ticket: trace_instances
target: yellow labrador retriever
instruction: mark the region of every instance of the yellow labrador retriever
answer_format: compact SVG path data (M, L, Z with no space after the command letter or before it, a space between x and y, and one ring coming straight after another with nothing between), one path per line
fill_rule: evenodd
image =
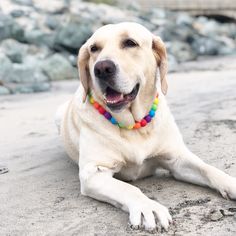
M167 230L172 219L166 207L144 195L138 188L124 181L129 181L153 175L157 167L162 167L168 170L176 179L210 187L220 192L223 197L236 200L236 178L232 177L212 166L205 163L195 155L189 151L185 144L167 105L165 97L167 90L166 74L167 70L167 56L165 46L161 39L154 35L140 24L126 22L117 24L106 25L97 30L80 49L78 62L81 84L72 99L59 108L56 119L66 149L69 155L79 166L79 173L82 194L107 202L121 208L129 213L130 224L134 228L144 227L148 230L155 230L157 219L163 228Z

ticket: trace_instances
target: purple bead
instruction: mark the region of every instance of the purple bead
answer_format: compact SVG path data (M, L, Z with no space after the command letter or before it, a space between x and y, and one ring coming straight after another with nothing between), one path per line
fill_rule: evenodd
M146 115L148 116L144 116L146 117L144 118L147 122L148 124L152 119L153 118L149 115Z
M110 113L108 112L106 112L103 114L106 119L110 120L112 117Z

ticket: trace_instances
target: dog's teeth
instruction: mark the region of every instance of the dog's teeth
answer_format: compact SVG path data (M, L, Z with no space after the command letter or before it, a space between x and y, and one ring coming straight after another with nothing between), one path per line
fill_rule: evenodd
M106 95L106 93L103 94L103 99L106 101L107 100Z

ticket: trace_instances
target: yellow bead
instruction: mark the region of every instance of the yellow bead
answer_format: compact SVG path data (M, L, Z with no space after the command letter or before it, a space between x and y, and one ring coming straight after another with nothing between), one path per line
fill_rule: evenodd
M155 104L157 105L159 101L158 102L158 98L155 98L154 103Z
M131 125L129 126L125 127L129 130L133 129L133 125Z
M94 100L93 97L89 97L91 98L89 100L91 104L94 104Z

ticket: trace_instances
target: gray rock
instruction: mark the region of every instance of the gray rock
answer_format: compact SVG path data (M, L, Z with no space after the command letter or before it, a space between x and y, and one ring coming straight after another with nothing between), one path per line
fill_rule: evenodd
M54 41L54 34L50 33L46 33L38 29L33 29L35 30L27 31L25 33L25 40L27 43L34 44L39 46L44 45L44 46L47 45L49 47L53 47Z
M68 4L66 3L69 1L59 0L61 1L55 0L51 0L46 4L45 5L45 1L32 0L34 1L34 7L41 12L51 13L56 14L60 14L64 13L67 9Z
M0 85L0 95L6 95L10 94L9 88L8 90L6 87Z
M41 67L44 72L49 78L51 80L63 80L77 78L77 70L73 67L72 66L69 61L59 54L54 54L54 55L48 58L42 62Z
M8 82L20 83L33 82L34 80L34 68L28 67L27 65L23 64L14 64L13 69L13 70L10 81Z
M189 44L179 41L175 41L171 43L168 48L167 48L170 53L175 56L175 57L178 62L182 62L189 61L193 60L197 58L197 54L193 51Z
M13 23L13 21L10 17L5 15L1 13L0 14L0 41L7 38L11 36L12 27Z
M194 18L189 15L190 14L185 13L181 13L177 16L176 23L176 24L180 26L187 25L192 26L193 22L194 22Z
M203 24L199 25L198 31L199 29L200 34L204 35L208 37L210 36L213 37L217 35L218 33L219 35L220 28L220 24L213 20L209 20Z
M11 0L14 2L20 5L32 6L33 4L32 0Z
M13 39L5 39L1 44L1 49L5 54L6 55L10 58L12 62L17 63L22 63L23 59L23 58L26 54L28 48L29 47L25 44L20 43Z
M0 165L0 175L3 174L10 172L9 171L9 169L5 166Z
M24 39L24 32L23 28L19 25L9 16L3 15L5 14L0 13L0 41L7 38L14 38L18 40L19 41L23 41Z
M222 214L219 210L215 210L215 209L211 211L209 215L210 220L213 221L217 221L221 220L224 216Z
M42 83L34 83L32 86L34 92L42 92L50 90L51 86L52 85L48 82L44 82Z
M173 72L178 70L178 63L175 57L175 56L170 53L168 53L168 70L169 72Z
M50 15L49 15L46 17L45 24L49 29L54 30L60 27L61 24L60 19L58 16Z
M197 34L197 31L188 25L186 24L181 25L183 26L176 26L176 24L168 21L168 24L161 27L156 31L158 35L160 35L164 41L170 42L175 41L184 41L190 43L193 41L193 36Z
M13 89L12 89L14 93L33 93L34 91L29 84L28 86L24 84L23 85L19 85L17 86Z
M25 12L24 11L20 9L17 9L12 11L11 10L10 15L15 18L21 17L25 15Z
M78 59L76 54L76 56L71 54L69 55L67 56L69 57L67 57L73 67L76 67L77 65L77 63Z
M14 64L13 69L9 82L18 83L32 83L48 81L48 79L46 75L44 75L40 70L39 72L39 68L35 68L30 65L24 64Z
M90 37L92 33L91 26L90 26L87 24L80 24L76 22L69 22L68 24L62 27L56 32L55 41L55 48L65 48L70 51L76 53L78 52L78 50L86 40Z
M4 54L2 53L0 53L0 81L4 81L2 82L8 81L11 76L13 68L13 65L9 58Z
M40 92L44 92L50 90L51 86L49 82L39 83L35 82L37 83L29 83L23 84L19 84L13 89L14 93L29 93Z
M153 17L160 19L166 19L167 17L167 11L166 11L163 9L158 8L154 8L150 10L152 11L150 12Z
M18 41L23 42L25 41L24 34L25 33L23 29L20 25L16 24L13 24L11 30L11 36L12 38L17 40Z
M218 55L222 53L224 49L225 51L226 49L225 54L227 50L226 48L222 49L220 48L225 47L226 47L226 45L220 41L216 40L213 38L200 37L196 37L193 43L192 42L192 47L197 54L200 55Z

